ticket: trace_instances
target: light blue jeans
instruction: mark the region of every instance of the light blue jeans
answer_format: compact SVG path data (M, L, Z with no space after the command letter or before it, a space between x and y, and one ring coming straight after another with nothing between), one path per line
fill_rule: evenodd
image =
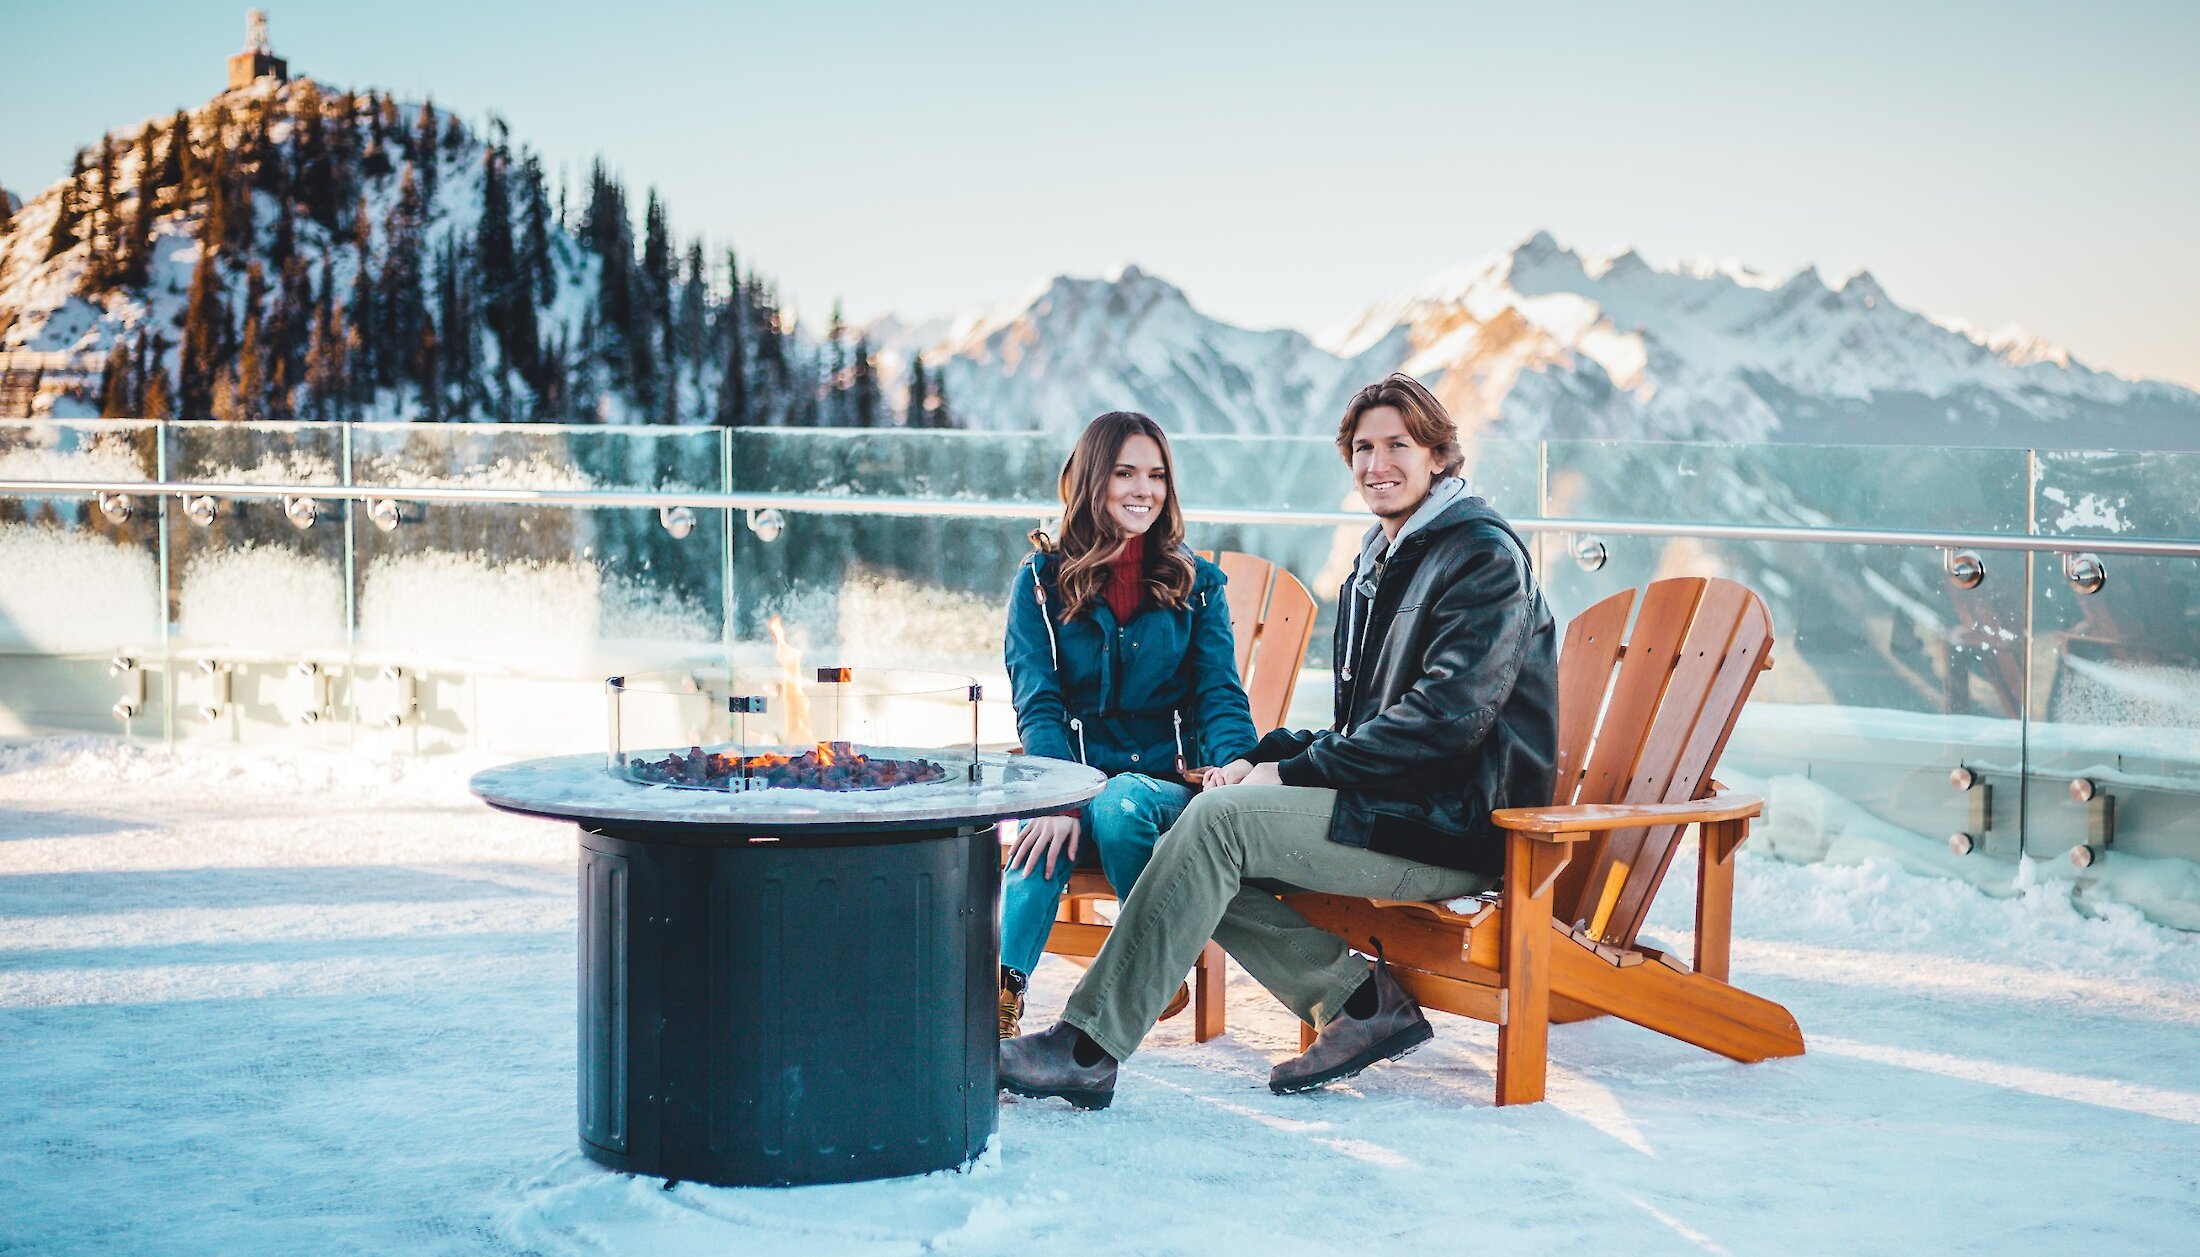
M1127 894L1151 858L1157 841L1176 821L1195 795L1187 786L1137 774L1115 776L1081 812L1080 853L1089 845L1096 848L1103 873L1120 898ZM1027 975L1033 971L1041 956L1076 862L1058 858L1051 878L1045 874L1043 859L1039 871L1003 870L1001 964Z

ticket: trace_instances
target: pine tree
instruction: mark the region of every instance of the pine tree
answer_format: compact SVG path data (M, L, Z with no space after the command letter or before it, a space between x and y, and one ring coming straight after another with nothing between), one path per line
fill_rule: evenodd
M105 363L100 384L101 418L121 418L130 416L134 401L132 388L135 365L130 351L118 332Z
M914 429L922 429L930 426L927 408L929 386L924 365L920 356L912 353L904 416L904 426Z
M738 427L748 422L748 338L741 329L744 306L748 306L748 288L741 283L741 269L731 249L726 249L726 309L719 317L719 338L726 353L726 372L717 386L717 423L723 427Z
M206 238L214 232L211 222L202 225L202 238L189 292L181 354L179 398L182 418L203 418L210 408L217 376L223 363L227 326L227 314L213 244Z
M632 374L635 400L645 415L662 417L667 406L676 406L677 360L671 334L671 288L672 246L666 213L654 188L646 202L644 247L638 275L643 299L638 303L645 317L632 336L633 359Z
M550 208L540 163L530 151L522 160L522 214L523 224L520 245L521 272L531 289L534 303L547 306L556 299L555 271L549 243Z
M845 341L846 326L840 301L836 298L829 319L824 373L826 377L822 419L823 425L835 427L848 426L851 420L847 402L848 366Z
M570 382L568 370L569 354L565 335L562 331L551 338L546 338L539 347L536 355L537 367L534 381L535 399L533 417L539 421L570 421Z
M235 409L232 418L255 421L266 418L267 373L262 335L262 310L264 306L266 285L262 268L258 262L248 263L242 338L238 348L235 378Z
M162 194L169 194L167 201L170 205L180 204L184 190L192 186L197 162L191 140L191 124L187 115L179 109L171 119L166 133L159 165L153 179L153 187Z
M125 236L120 271L121 283L132 287L142 287L148 280L154 227L157 217L155 177L155 128L149 125L142 130L137 150L137 171L132 213Z
M175 417L175 402L164 360L164 351L157 340L140 406L140 417L147 419L167 419Z
M858 338L851 370L851 395L854 426L869 428L880 426L881 412L879 386L867 336Z
M499 379L509 366L525 366L536 335L532 318L521 318L522 307L532 314L531 284L520 275L515 254L506 171L509 153L493 144L483 150L483 202L475 243L483 317L498 345Z
M95 292L113 289L121 283L123 267L121 222L115 188L117 163L111 135L103 135L95 169L98 185L93 211L85 233L91 244L86 272L86 283Z
M423 243L426 209L420 181L415 176L415 167L409 165L401 178L398 200L385 223L385 248L374 301L378 318L377 341L394 349L394 362L377 353L380 383L394 385L405 379L424 387L427 367L420 351L427 314L425 306Z
M73 158L69 179L61 185L56 215L48 241L46 256L49 260L73 247L79 240L79 225L82 213L81 200L81 185L87 163L87 153L80 149Z
M439 362L437 380L446 398L442 414L454 419L470 419L479 405L481 391L478 383L479 339L478 297L471 269L456 240L446 242L436 259L436 283Z
M691 243L684 262L681 291L674 318L680 358L694 369L704 361L708 347L708 288L702 243L698 240Z
M443 146L446 151L454 154L462 150L467 140L467 132L459 117L454 113L448 116L448 124L444 131L442 139Z
M315 305L314 320L305 368L305 377L308 417L320 421L349 416L348 399L352 390L348 376L348 330L345 325L343 310L334 299L335 278L332 259L324 255L320 284L320 296Z
M936 428L949 428L957 426L948 405L945 381L945 363L931 375L932 393L930 407L932 426Z
M381 128L375 127L370 129L360 161L361 170L369 177L379 179L387 176L393 172L394 168L384 141Z
M350 330L346 353L351 390L345 396L356 401L367 401L383 370L379 361L381 351L372 338L373 330L380 325L373 283L372 224L363 195L355 212L355 265L353 286L344 314Z
M298 82L291 100L293 123L291 142L292 174L292 195L310 218L329 231L335 231L339 206L329 131L324 122L324 104L317 87L309 79Z
M287 198L290 191L287 166L272 138L271 104L264 98L254 102L247 115L245 128L247 158L243 167L249 172L253 188L278 198Z
M304 255L294 251L281 266L274 304L268 316L264 339L268 373L267 412L271 419L288 419L295 414L294 392L304 376L314 304L313 287Z
M12 222L13 212L12 201L4 186L0 186L0 235L6 235L12 228Z
M436 115L431 100L424 102L417 117L414 137L411 146L412 161L417 170L423 204L432 205L435 199L438 177L437 131Z
M217 156L226 156L229 150L228 128L230 117L227 106L218 100L207 110L204 128L193 127L192 180L186 184L186 201L194 204L208 201L215 193L212 177Z

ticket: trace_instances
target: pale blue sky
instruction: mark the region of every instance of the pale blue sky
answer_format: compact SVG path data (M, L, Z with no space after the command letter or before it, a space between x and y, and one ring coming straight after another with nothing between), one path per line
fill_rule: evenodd
M433 96L475 117L495 109L557 169L601 153L635 185L664 192L677 230L735 244L816 314L839 296L855 318L891 310L916 318L1010 298L1053 272L1095 273L1127 260L1181 285L1202 309L1240 323L1321 329L1433 272L1508 245L1542 226L1584 252L1634 245L1654 259L1713 255L1781 273L1812 261L1831 277L1867 265L1901 303L1990 327L2019 321L2106 368L2200 384L2200 3L1856 2L1844 4L955 4L470 3L267 1L276 51L325 83ZM23 195L62 176L72 151L100 133L207 98L242 39L245 2L0 0L0 182Z

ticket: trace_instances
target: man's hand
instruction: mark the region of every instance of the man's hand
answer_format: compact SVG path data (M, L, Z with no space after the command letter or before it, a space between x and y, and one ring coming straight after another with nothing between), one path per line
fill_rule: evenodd
M1254 766L1244 759L1237 759L1225 765L1204 770L1203 789L1213 789L1237 784L1242 781Z
M1058 857L1073 863L1077 857L1081 827L1078 816L1071 814L1035 818L1021 822L1008 862L1010 868L1019 868L1028 875L1037 874L1043 854L1045 877L1052 879Z
M1238 784L1249 785L1282 785L1276 763L1268 762L1252 766Z

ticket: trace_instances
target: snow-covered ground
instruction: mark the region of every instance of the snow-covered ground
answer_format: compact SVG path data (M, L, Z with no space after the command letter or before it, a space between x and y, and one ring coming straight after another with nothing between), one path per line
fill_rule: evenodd
M0 1252L1268 1253L1652 1253L2191 1252L2200 1207L2200 937L2159 928L2116 904L2083 915L2056 881L2003 900L1880 862L1805 866L1741 857L1736 979L1792 1008L1811 1045L1803 1059L1745 1067L1610 1021L1555 1029L1549 1104L1491 1108L1492 1028L1442 1016L1431 1047L1326 1093L1278 1099L1264 1088L1269 1065L1297 1048L1294 1022L1240 974L1231 987L1230 1034L1202 1047L1172 1021L1129 1063L1113 1109L1084 1115L1055 1102L1004 1102L996 1145L973 1171L846 1187L732 1190L627 1178L593 1166L575 1148L572 831L495 813L469 799L460 759L379 762L313 753L150 751L84 739L0 752ZM1685 951L1686 862L1647 931ZM1050 959L1037 976L1033 1021L1057 1011L1076 972Z

